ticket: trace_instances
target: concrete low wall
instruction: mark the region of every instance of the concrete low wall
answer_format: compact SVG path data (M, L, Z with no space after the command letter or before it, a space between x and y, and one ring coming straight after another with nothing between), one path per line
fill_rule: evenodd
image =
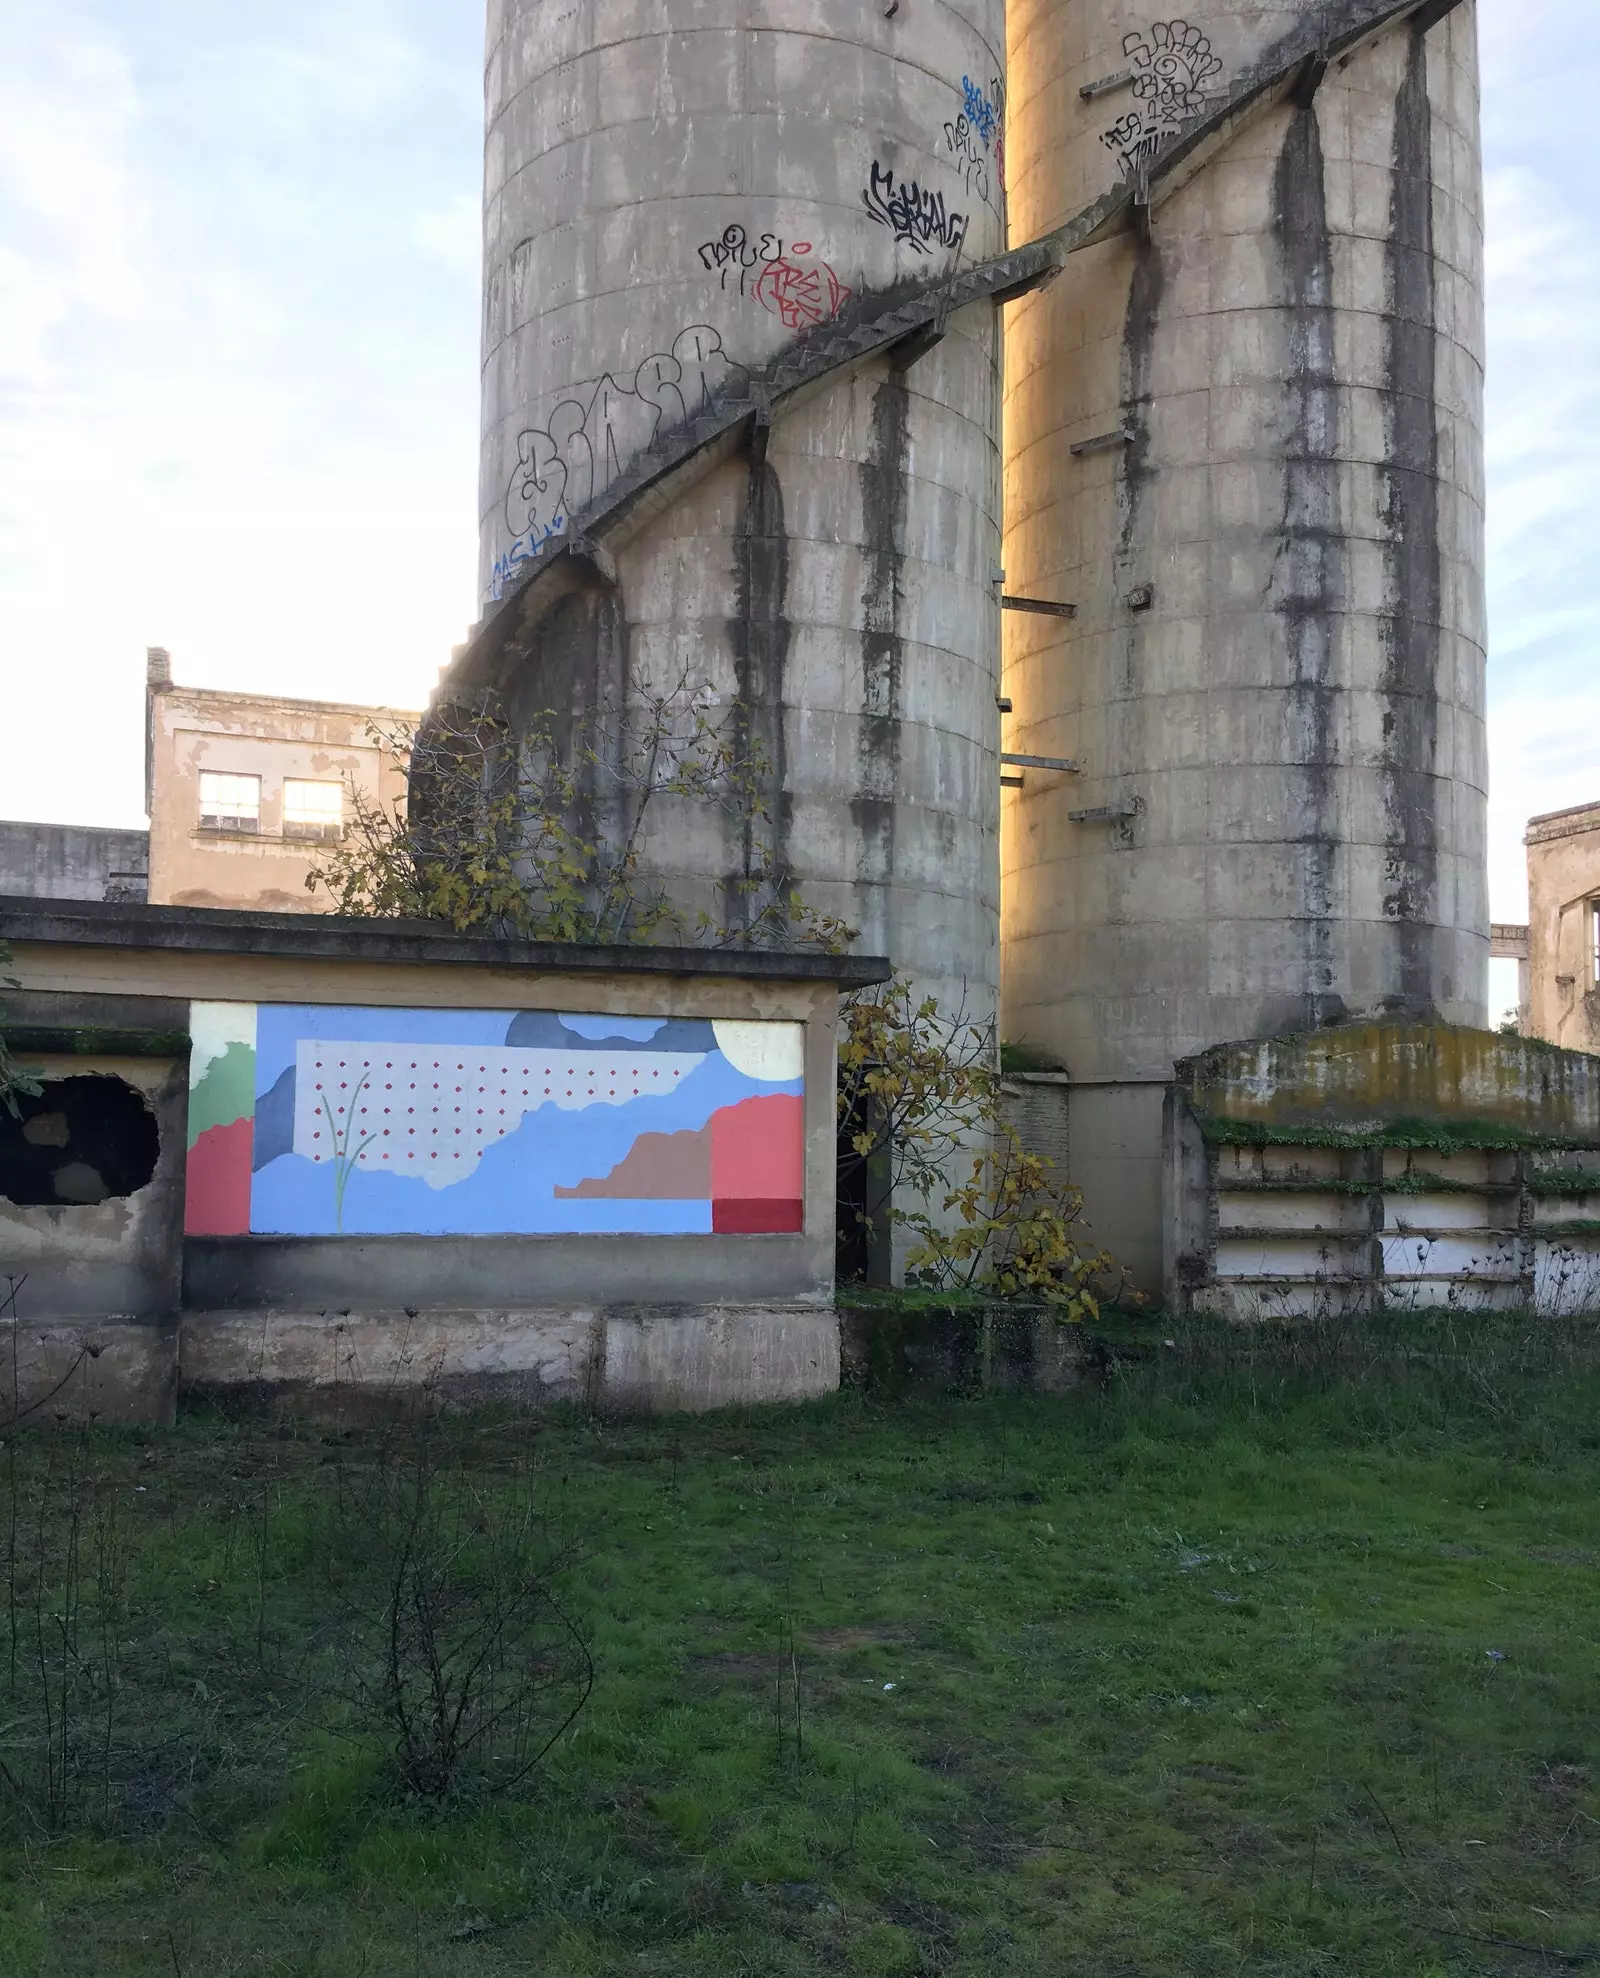
M1387 1020L1220 1048L1179 1066L1165 1120L1166 1299L1173 1308L1245 1319L1332 1316L1353 1312L1528 1310L1559 1318L1600 1309L1600 1059L1516 1037L1427 1023Z
M1003 1303L915 1307L846 1303L839 1311L840 1377L844 1384L895 1398L922 1395L970 1396L985 1392L1059 1393L1096 1375L1102 1359L1099 1347L1080 1325L1064 1322L1044 1306Z
M427 1386L452 1405L469 1406L498 1401L530 1406L569 1403L630 1414L697 1411L730 1405L797 1400L831 1392L839 1382L838 1324L831 1307L576 1307L566 1309L437 1311L338 1318L302 1310L184 1314L178 1358L180 1387L193 1395L272 1395L325 1405L344 1392L357 1401Z
M170 1426L174 1420L178 1386L179 1338L176 1323L116 1315L92 1319L0 1320L0 1433L13 1426L31 1428L93 1421L108 1424Z
M179 1299L188 1065L167 1059L28 1054L25 1063L50 1090L52 1082L84 1077L116 1079L138 1091L154 1118L159 1134L159 1156L150 1182L129 1195L91 1204L20 1206L0 1196L0 1278L26 1278L22 1308L26 1319L99 1319L117 1313L142 1321L176 1312Z
M114 1315L99 1319L0 1322L0 1430L90 1421L171 1426L179 1394L227 1402L273 1400L317 1410L369 1407L401 1394L427 1390L453 1408L501 1403L529 1409L565 1403L619 1414L642 1415L802 1400L834 1391L840 1379L839 1328L832 1307L577 1307L545 1310L475 1309L337 1317L311 1310L187 1313L178 1321L155 1323Z

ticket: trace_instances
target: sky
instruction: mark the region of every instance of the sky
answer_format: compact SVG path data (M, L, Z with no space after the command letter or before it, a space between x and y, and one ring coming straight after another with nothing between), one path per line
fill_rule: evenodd
M482 0L283 0L232 8L189 0L0 0L0 717L6 737L0 816L108 824L141 822L143 648L167 645L182 683L418 706L474 615ZM1492 911L1500 920L1525 917L1521 830L1528 815L1600 796L1600 586L1588 531L1600 501L1600 120L1585 110L1600 75L1600 9L1593 0L1481 0L1489 345L1487 412Z

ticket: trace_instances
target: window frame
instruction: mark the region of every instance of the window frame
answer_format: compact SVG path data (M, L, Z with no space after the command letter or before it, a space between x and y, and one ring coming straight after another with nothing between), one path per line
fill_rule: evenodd
M199 830L220 835L259 835L261 830L261 777L257 773L206 769L199 770L197 814ZM250 813L239 801L219 800L220 792L212 791L212 808L207 807L207 780L235 785L254 785L254 808Z
M314 842L337 842L343 838L345 829L346 786L342 778L285 777L282 786L281 830L283 838ZM290 789L323 790L335 792L337 799L336 811L316 818L291 816Z

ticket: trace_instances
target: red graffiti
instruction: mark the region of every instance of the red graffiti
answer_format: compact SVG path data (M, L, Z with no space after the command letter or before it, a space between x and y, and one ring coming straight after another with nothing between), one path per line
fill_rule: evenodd
M754 297L766 310L779 316L787 330L803 330L834 316L852 292L825 263L817 262L806 267L782 258L764 265L754 285ZM795 243L795 252L807 251L809 244Z

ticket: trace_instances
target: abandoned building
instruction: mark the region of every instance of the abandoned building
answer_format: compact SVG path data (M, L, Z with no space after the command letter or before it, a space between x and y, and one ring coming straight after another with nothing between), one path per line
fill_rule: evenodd
M1518 1027L1528 1035L1585 1052L1600 1051L1600 804L1590 803L1530 818L1524 835L1530 916L1526 925L1497 924L1492 931L1493 953L1519 962Z
M407 711L175 685L168 651L154 646L146 654L145 805L150 824L145 832L0 820L0 895L126 901L286 912L325 911L328 896L307 891L306 879L316 850L342 837L358 802L381 812L404 800L404 771L390 742L404 742L420 717Z
M489 0L487 41L479 620L443 675L422 734L485 715L541 747L552 718L619 751L631 712L683 698L730 721L741 805L653 808L643 869L734 937L719 951L512 952L423 930L160 907L0 907L48 1070L124 1077L162 1122L164 1248L139 1294L198 1383L262 1374L334 1365L339 1327L391 1369L415 1332L457 1369L650 1398L814 1391L837 1364L820 1319L833 1258L829 1057L837 990L896 972L972 1021L994 1016L1017 1064L1013 1103L1082 1189L1092 1236L1173 1306L1243 1316L1441 1302L1567 1310L1591 1297L1600 1189L1600 1096L1590 1058L1486 1031L1482 207L1473 0L1205 0L1160 20L1122 0L943 0L815 20L712 3L689 22L646 11L601 36L590 11ZM152 679L150 901L297 907L296 864L349 778L382 792L345 709L223 703ZM32 1255L63 1322L124 1278L71 1278L73 1218L122 1259L137 1212L85 1198L82 1094L61 1091L29 1141L57 1203L5 1209L3 1268ZM683 1073L709 1099L618 1140L608 1104ZM433 1048L460 1053L467 1158L432 1091ZM857 931L850 956L807 951L794 900ZM403 1078L421 1139L369 1112L378 1076ZM696 1311L677 1373L671 1327L614 1300ZM169 1138L187 1106L187 1229ZM1597 979L1576 949L1574 1005Z

